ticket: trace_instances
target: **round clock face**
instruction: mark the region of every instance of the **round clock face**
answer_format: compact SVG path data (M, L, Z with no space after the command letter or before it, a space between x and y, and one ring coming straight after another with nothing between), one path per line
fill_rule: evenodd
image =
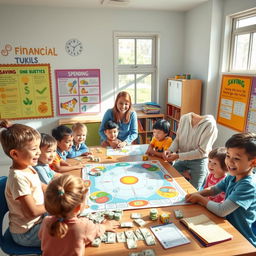
M81 53L83 49L82 43L79 40L75 39L71 39L67 41L65 47L67 53L72 56L76 56L80 54L81 54Z

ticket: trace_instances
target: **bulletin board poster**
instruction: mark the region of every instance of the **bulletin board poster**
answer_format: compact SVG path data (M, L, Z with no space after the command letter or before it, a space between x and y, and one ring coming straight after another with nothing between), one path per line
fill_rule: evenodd
M100 75L100 69L73 69L71 70L55 70L55 74L57 89L58 114L62 116L65 115L95 114L101 112L101 98Z
M256 77L254 77L252 81L251 95L250 100L248 114L247 122L246 131L251 132L252 132L256 133Z
M241 132L245 130L247 117L248 108L250 97L251 89L252 77L241 76L231 75L223 75L222 80L218 111L217 122L232 129L236 130Z
M51 78L50 65L48 64L18 65L13 64L9 65L0 65L0 119L20 119L43 118L53 117L53 108L52 97Z

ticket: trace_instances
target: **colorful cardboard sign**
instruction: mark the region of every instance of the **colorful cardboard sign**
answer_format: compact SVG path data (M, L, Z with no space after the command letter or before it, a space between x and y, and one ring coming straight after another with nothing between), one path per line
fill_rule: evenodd
M228 127L241 132L245 130L249 102L252 82L252 77L247 76L227 75L223 75L222 80L218 111L217 122Z
M13 65L0 65L0 119L19 119L42 118L53 117L52 91L50 74L50 64L21 65L15 64Z
M101 102L100 79L100 69L77 69L75 70L55 70L55 74L57 89L57 93L58 111L59 115L90 114L99 113L101 110Z

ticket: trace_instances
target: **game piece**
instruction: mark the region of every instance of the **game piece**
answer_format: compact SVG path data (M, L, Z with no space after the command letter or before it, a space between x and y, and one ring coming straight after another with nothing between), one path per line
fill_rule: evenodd
M154 236L152 235L150 231L146 228L140 228L140 230L144 238L147 245L155 245L156 243Z
M144 256L156 256L156 254L154 250L152 249L147 249L142 251L143 255Z
M142 219L136 219L133 221L141 227L145 225L147 223Z
M138 240L135 234L132 230L127 230L124 232L127 238L134 239L136 242Z
M131 222L123 222L119 225L123 228L129 228L133 227L133 223Z
M106 243L116 243L116 233L112 232L107 232L107 238Z
M148 159L148 155L143 155L142 158L143 161L147 161Z
M174 210L175 217L178 219L179 219L183 218L183 214L181 210Z
M121 242L126 242L126 237L124 232L120 232L116 234L117 241L120 243Z
M101 243L101 239L100 238L96 238L96 239L92 241L91 245L94 247L99 247L99 246Z
M100 238L102 242L106 242L107 240L107 233L104 233Z
M127 238L126 242L127 244L128 249L133 249L137 248L137 244L135 240L131 238Z
M107 156L106 159L113 159L113 157L111 156Z
M158 210L154 208L152 209L150 209L150 216L149 216L151 220L157 220L158 218Z
M144 238L142 234L139 229L135 229L137 230L134 230L134 232L138 240L144 240Z
M114 219L114 217L115 213L113 212L109 212L108 215L109 219Z
M121 220L122 214L118 213L114 213L114 219L118 221Z
M160 221L165 224L170 223L170 214L166 213L162 213L160 216Z
M132 219L137 219L141 218L141 214L139 213L132 213L131 216Z

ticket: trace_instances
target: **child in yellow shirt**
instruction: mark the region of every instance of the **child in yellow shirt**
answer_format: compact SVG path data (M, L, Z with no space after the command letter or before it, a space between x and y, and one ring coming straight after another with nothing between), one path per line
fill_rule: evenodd
M159 119L161 120L157 120L153 126L153 137L149 146L146 152L146 154L153 156L162 157L163 159L163 152L167 150L170 146L172 142L172 138L170 136L169 138L170 128L170 124L167 120Z

